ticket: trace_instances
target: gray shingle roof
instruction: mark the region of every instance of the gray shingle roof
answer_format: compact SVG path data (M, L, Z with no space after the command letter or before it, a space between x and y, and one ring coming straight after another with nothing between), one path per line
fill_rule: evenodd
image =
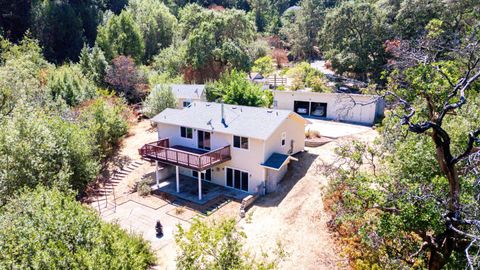
M272 109L224 104L224 123L222 123L221 104L195 101L189 107L182 109L166 109L152 119L153 122L183 126L206 130L211 130L214 132L219 132L264 140L268 139L280 124L291 114L295 114L294 112L287 110ZM302 117L298 117L304 121Z
M273 153L262 165L261 163L262 166L270 168L277 170L279 170L282 166L290 157L291 156L283 154L277 153Z
M205 85L195 84L173 84L169 85L171 88L173 93L177 99L200 99L202 95L205 88ZM156 85L156 87L160 87L160 85Z

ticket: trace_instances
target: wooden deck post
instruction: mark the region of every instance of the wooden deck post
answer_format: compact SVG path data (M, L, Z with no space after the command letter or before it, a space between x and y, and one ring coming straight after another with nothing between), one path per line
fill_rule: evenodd
M154 162L156 163L156 180L157 188L159 188L160 175L159 168L159 163L158 161Z
M199 200L202 200L202 193L201 172L198 172L198 193L199 191L198 196Z
M180 191L179 176L179 166L176 166L176 192L179 193Z

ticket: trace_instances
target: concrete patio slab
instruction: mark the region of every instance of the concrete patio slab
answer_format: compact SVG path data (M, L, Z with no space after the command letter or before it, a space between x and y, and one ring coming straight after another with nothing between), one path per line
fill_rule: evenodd
M180 175L180 192L176 193L176 180L175 176L168 178L160 183L158 187L153 192L158 195L162 193L166 193L173 196L199 205L203 205L220 197L227 197L239 201L251 194L246 192L218 185L208 181L202 181L202 200L198 200L198 180L184 175Z

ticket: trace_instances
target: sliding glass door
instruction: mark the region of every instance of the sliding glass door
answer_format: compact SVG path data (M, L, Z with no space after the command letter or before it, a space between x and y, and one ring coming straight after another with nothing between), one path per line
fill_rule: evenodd
M233 188L242 190L248 192L248 188L249 176L248 172L243 171L230 168L226 168L226 185Z
M210 138L211 136L210 132L208 132L199 130L197 131L198 143L198 148L207 150L211 150L211 142Z

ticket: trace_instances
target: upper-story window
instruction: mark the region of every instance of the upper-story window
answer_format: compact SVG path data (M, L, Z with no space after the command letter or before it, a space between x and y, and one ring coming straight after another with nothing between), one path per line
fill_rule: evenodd
M249 149L249 141L247 137L235 136L233 136L233 144L234 148Z
M282 132L281 137L281 146L285 146L286 144L286 132Z
M193 129L191 128L184 127L180 127L181 135L181 137L191 139L193 138Z

